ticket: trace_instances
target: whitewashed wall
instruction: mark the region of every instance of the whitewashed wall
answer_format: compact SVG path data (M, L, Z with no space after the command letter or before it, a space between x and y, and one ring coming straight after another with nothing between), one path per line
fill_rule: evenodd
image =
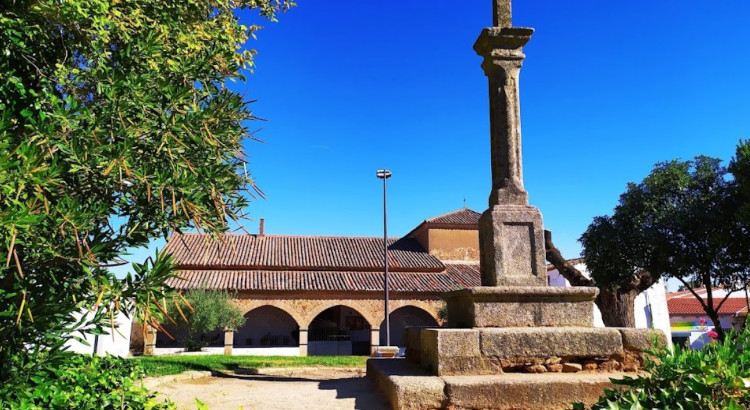
M114 323L117 329L105 329L111 334L107 335L101 335L85 334L83 338L88 342L88 346L75 340L69 340L65 345L69 351L86 354L96 353L98 355L103 356L107 354L120 357L125 357L129 355L130 336L132 324L131 319L119 312L115 317ZM73 315L78 320L86 312Z

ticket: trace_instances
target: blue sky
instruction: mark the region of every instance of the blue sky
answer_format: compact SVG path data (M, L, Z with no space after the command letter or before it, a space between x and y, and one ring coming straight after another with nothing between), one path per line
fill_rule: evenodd
M265 217L268 234L382 236L382 186L374 171L384 167L394 172L388 187L389 236L402 236L427 218L466 206L480 212L486 209L490 187L489 126L487 80L472 46L482 28L491 25L491 0L461 2L440 0L320 1L298 0L299 5L266 26L248 46L258 49L255 72L235 87L257 102L252 104L254 114L267 120L248 124L265 143L246 142L250 171L268 198L252 202L247 212L254 220L243 223L248 231L257 233L257 220ZM525 50L526 57L520 79L524 177L531 204L538 207L564 256L572 259L580 254L578 239L594 216L611 213L628 181L641 181L655 162L704 154L729 160L739 139L750 138L750 24L750 2L734 0L720 2L650 1L517 1L513 3L513 24L537 29ZM242 21L248 24L259 21L243 12Z

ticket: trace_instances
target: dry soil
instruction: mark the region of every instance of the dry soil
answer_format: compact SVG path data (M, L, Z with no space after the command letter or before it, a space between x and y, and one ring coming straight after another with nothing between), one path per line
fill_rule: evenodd
M365 375L364 369L284 369L267 371L260 375L238 374L230 374L190 380L165 382L152 388L161 395L169 398L176 403L179 409L196 409L195 398L207 405L209 409L335 409L350 409L383 410L388 408L385 401L378 393Z

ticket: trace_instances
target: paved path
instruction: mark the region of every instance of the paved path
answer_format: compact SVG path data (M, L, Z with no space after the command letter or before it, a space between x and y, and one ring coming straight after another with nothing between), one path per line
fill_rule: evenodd
M345 409L384 410L388 408L386 402L377 392L369 380L364 377L364 369L289 369L258 375L235 374L180 381L172 381L161 384L152 389L176 402L179 409L196 409L194 399L198 398L212 410L255 409Z

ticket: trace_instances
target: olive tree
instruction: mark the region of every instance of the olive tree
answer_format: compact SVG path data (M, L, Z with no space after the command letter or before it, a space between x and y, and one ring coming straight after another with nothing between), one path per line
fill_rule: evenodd
M189 309L182 309L179 304L170 305L170 316L176 318L181 318L184 322L187 329L187 336L183 343L186 350L200 350L207 342L198 338L200 334L211 332L218 330L234 331L245 324L246 320L240 308L233 300L232 296L226 291L199 288L187 291L184 295Z
M740 141L737 147L735 156L729 164L729 170L734 177L737 185L737 192L739 203L739 209L737 215L739 221L747 226L750 225L750 140Z
M724 337L719 321L718 311L732 292L745 287L750 277L750 239L747 227L737 216L742 205L736 181L719 159L700 156L688 161L675 160L658 164L641 183L630 183L611 216L597 216L580 239L583 246L583 256L590 271L592 284L604 290L613 291L638 292L641 288L637 285L645 276L650 283L663 278L675 278L695 296L713 323L719 336ZM719 285L728 291L725 297L718 298L713 295ZM695 287L704 287L706 291L705 299L698 295ZM628 307L632 313L632 300L628 300Z

